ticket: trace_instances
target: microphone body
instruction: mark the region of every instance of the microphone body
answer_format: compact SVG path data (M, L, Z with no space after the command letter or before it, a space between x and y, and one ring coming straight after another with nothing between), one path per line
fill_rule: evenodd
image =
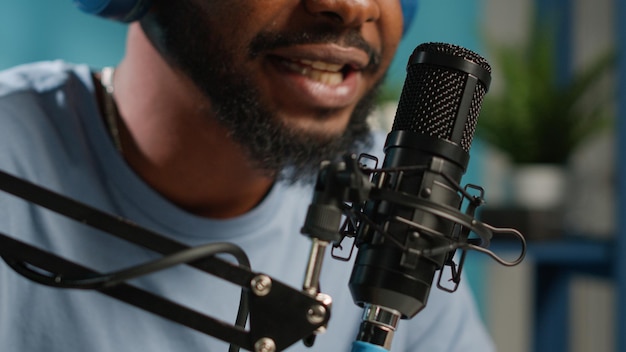
M358 351L362 351L364 344L389 349L398 319L410 319L425 307L435 274L454 253L446 249L450 243L462 240L463 233L454 222L438 215L437 211L458 213L463 199L459 192L458 186L469 162L469 153L483 98L489 87L491 68L482 57L466 49L449 44L429 43L417 46L407 64L407 76L401 95L393 126L385 144L385 156L381 170L374 174L372 191L363 211L372 222L363 224L357 229L356 244L359 249L349 283L354 302L364 308L362 323L354 347Z

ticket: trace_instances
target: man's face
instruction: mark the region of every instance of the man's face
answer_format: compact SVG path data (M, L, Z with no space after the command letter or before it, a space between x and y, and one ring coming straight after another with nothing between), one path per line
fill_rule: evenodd
M273 173L289 166L304 172L316 169L320 161L347 152L354 142L367 134L366 118L373 104L373 96L393 57L402 33L402 15L398 0L183 0L160 2L156 12L142 22L145 30L171 64L185 72L209 99L212 114L230 130L234 139L244 146L257 166Z

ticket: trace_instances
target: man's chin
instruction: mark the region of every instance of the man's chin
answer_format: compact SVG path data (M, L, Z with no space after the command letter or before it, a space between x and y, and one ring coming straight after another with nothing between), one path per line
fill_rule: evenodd
M328 141L342 137L349 126L352 115L352 110L346 111L336 109L330 110L324 109L320 109L305 116L298 116L297 114L281 113L276 113L275 117L283 127L292 132L292 134L302 136L306 138L317 139L323 142Z
M286 116L279 112L269 113L262 118L259 116L246 122L257 121L255 133L256 143L249 138L242 144L247 148L252 158L257 160L258 167L288 182L310 181L314 180L323 161L332 161L337 160L347 153L358 153L368 147L370 142L370 131L367 119L373 105L371 95L364 98L353 111L329 110L320 110L313 116L300 117L296 116ZM261 137L263 134L269 138Z
M348 153L358 153L368 149L370 140L369 135L369 130L367 127L357 128L350 126L346 131L336 132L333 135L326 131L319 133L320 134L309 131L304 135L297 136L291 135L293 143L290 147L288 152L282 154L283 160L279 161L275 166L282 163L279 174L279 179L292 183L302 182L310 182L314 181L320 169L320 166L323 161L337 161L344 155Z

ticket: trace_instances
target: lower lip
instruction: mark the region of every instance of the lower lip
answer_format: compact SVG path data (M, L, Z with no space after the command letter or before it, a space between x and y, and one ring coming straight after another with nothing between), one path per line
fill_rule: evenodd
M344 80L340 83L336 85L330 85L319 82L297 72L292 71L283 65L280 59L271 59L272 67L270 71L274 79L270 84L274 86L275 92L279 92L283 98L296 103L317 108L342 108L354 104L358 97L358 89L361 79L361 75L356 71L350 72L344 76Z

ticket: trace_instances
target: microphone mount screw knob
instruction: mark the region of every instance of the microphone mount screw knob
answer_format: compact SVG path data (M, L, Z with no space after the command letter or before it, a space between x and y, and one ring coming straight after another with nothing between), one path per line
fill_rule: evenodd
M308 310L307 315L307 320L312 324L318 324L324 321L324 319L326 316L327 311L325 307L324 306L320 304L315 304L317 305L314 305Z
M270 338L265 337L260 339L256 342L254 346L255 352L275 352L276 350L276 345L274 341Z
M272 286L272 281L270 277L266 275L256 275L251 281L251 289L254 294L261 297L269 294L271 290Z

